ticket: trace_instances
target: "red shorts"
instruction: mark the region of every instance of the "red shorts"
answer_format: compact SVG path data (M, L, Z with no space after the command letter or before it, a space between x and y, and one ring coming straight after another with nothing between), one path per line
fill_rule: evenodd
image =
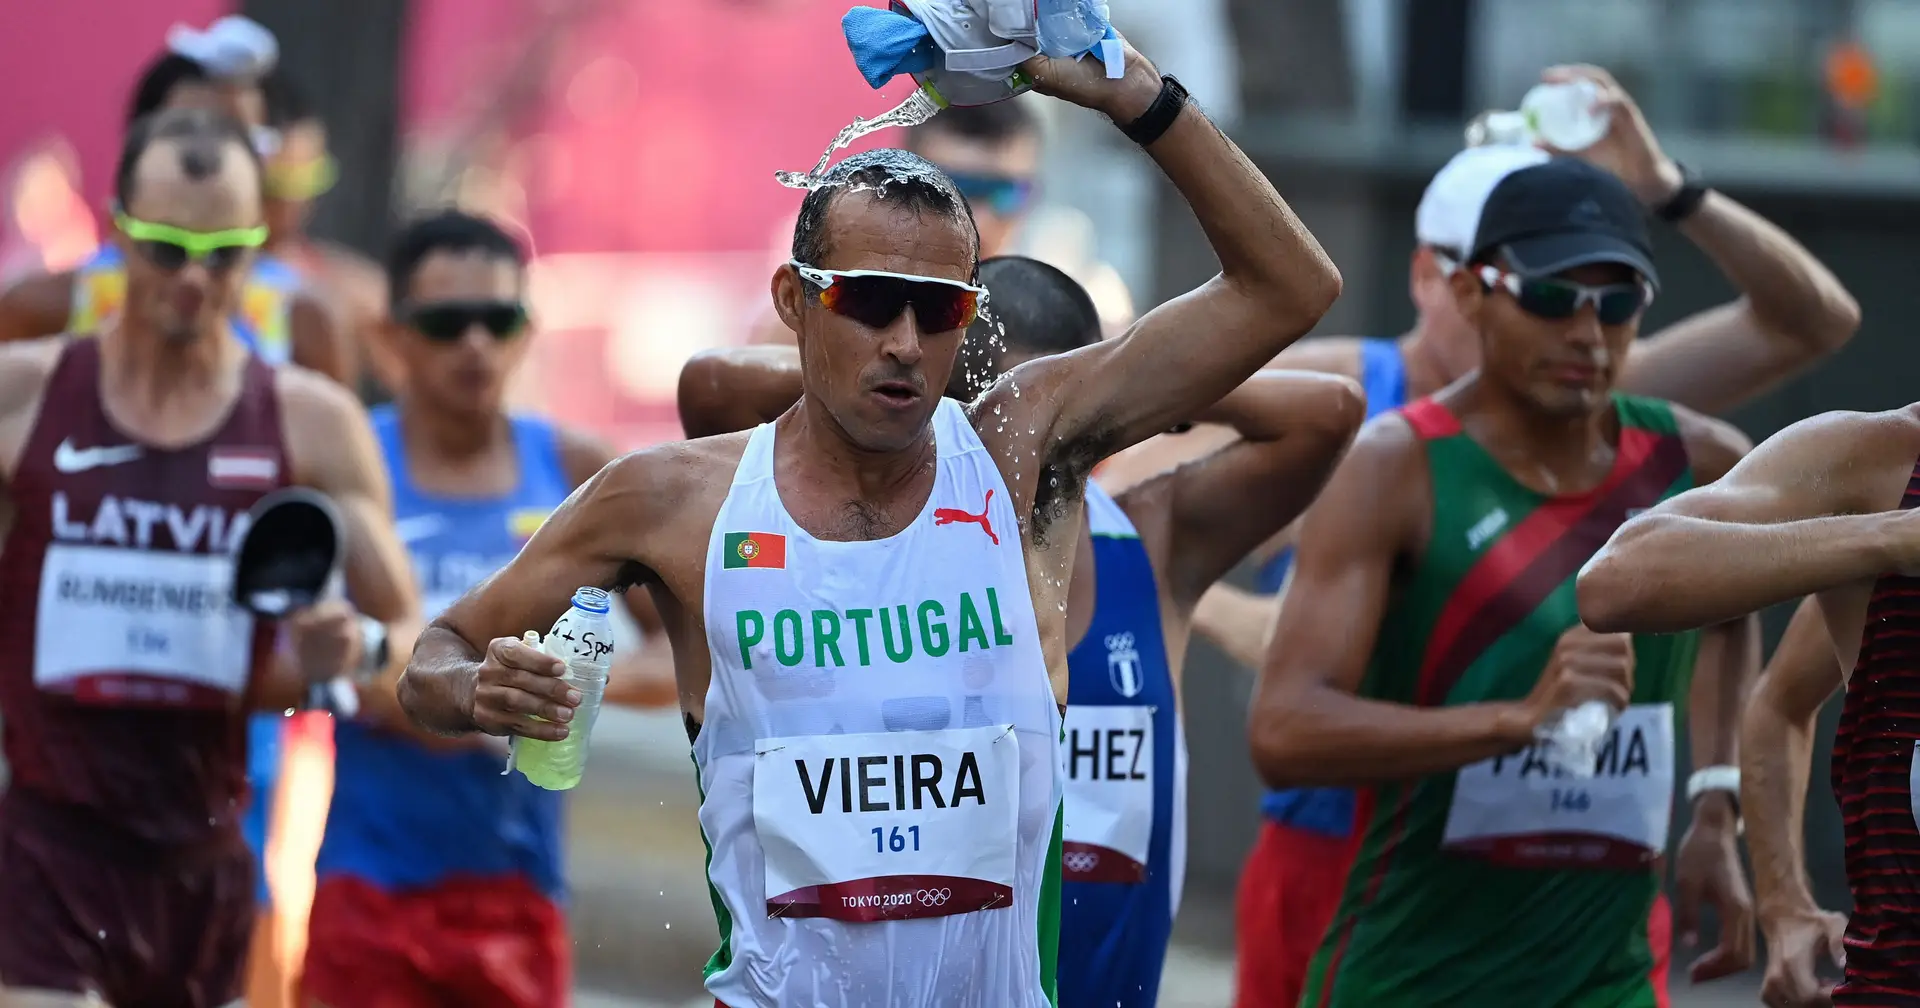
M1339 908L1349 870L1362 837L1358 830L1342 839L1265 821L1259 837L1244 866L1238 891L1235 1008L1296 1008L1305 986L1307 970ZM1660 1008L1667 1008L1671 945L1671 911L1666 895L1657 894L1648 922L1648 939L1654 962L1650 977Z
M1296 1008L1305 985L1307 968L1339 906L1348 873L1362 837L1358 830L1343 839L1266 821L1244 865L1238 890L1235 1008Z
M302 998L335 1008L434 1008L451 1003L473 1008L559 1008L570 1002L570 940L560 907L523 879L452 879L428 889L391 893L358 879L336 876L319 881L313 900L305 965L301 980Z

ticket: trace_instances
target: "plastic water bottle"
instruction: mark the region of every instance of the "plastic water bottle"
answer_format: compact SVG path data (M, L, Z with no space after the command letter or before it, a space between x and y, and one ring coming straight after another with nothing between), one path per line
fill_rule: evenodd
M1598 86L1586 78L1571 81L1536 85L1524 96L1518 111L1500 111L1485 113L1468 125L1466 138L1467 146L1540 144L1571 153L1587 149L1606 136L1611 126L1611 111L1592 108L1599 97Z
M556 743L517 736L513 741L512 763L531 783L549 790L570 790L581 781L588 753L588 742L603 697L613 654L612 625L609 616L610 594L596 587L582 587L574 593L569 609L556 621L543 642L538 642L544 653L566 662L565 680L582 695L570 725L569 737ZM528 631L528 644L537 635Z
M1548 760L1558 771L1574 778L1587 779L1594 775L1600 746L1611 727L1615 714L1603 701L1591 700L1562 713L1556 720L1536 729L1535 740L1548 745Z

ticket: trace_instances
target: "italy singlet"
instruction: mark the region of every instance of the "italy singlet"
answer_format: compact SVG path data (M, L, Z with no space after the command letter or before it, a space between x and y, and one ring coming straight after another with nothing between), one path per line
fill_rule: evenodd
M1881 578L1874 587L1864 623L1858 661L1848 681L1831 760L1831 785L1841 808L1845 837L1845 862L1854 904L1846 936L1846 979L1832 994L1835 1006L1920 1005L1920 823L1920 703L1920 579L1897 575ZM1901 503L1902 510L1920 505L1920 467L1917 463Z
M1017 515L1000 472L958 403L942 398L931 421L938 453L934 488L918 518L892 537L873 541L819 541L793 521L781 502L774 475L775 426L754 429L710 536L704 602L713 677L694 751L703 798L700 816L721 943L706 969L706 987L727 1008L1038 1008L1051 1004L1059 922L1060 718L1039 642Z
M1355 830L1356 792L1347 788L1318 787L1271 790L1264 793L1261 804L1262 815L1276 824L1331 837L1346 838ZM1406 400L1406 369L1397 338L1369 338L1361 342L1361 379L1366 398L1367 419L1403 406ZM1291 564L1292 550L1289 546L1260 569L1259 589L1265 593L1276 593L1284 586ZM1328 870L1326 865L1316 865L1311 869L1316 872Z
M299 273L281 259L259 252L242 287L240 304L230 320L234 333L248 349L270 364L283 364L292 360L291 309L295 296L304 286ZM76 271L67 331L91 335L109 318L119 313L125 302L126 275L123 258L116 244L106 243Z
M1113 498L1089 482L1086 503L1094 553L1095 610L1085 636L1068 655L1070 683L1064 752L1066 789L1062 861L1064 880L1059 966L1060 1005L1070 1008L1146 1008L1156 1003L1164 960L1179 900L1185 856L1186 750L1151 560L1131 521Z
M1648 923L1660 881L1656 864L1666 847L1675 774L1674 727L1684 710L1698 637L1687 635L1636 635L1633 697L1602 745L1592 779L1556 778L1536 747L1419 780L1376 785L1338 913L1311 965L1301 1004L1313 1008L1550 1005L1559 1008L1656 1008ZM1693 486L1689 459L1667 403L1615 394L1620 429L1616 463L1597 488L1579 495L1545 496L1519 485L1435 400L1422 400L1400 411L1424 445L1433 488L1432 535L1417 565L1397 584L1358 694L1423 707L1521 699L1534 687L1560 635L1578 623L1574 583L1578 571L1627 517Z

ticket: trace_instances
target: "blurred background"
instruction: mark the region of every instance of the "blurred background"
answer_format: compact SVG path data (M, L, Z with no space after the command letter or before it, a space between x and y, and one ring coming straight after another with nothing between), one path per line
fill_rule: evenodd
M774 169L809 167L841 125L892 108L907 84L871 91L854 70L838 31L845 0L246 0L67 0L6 5L0 25L0 281L82 262L100 241L104 200L131 82L176 22L200 26L237 9L279 35L282 65L327 125L340 180L316 205L311 233L376 256L394 224L423 208L455 203L510 219L531 237L538 336L515 393L520 404L635 447L679 436L672 394L681 363L702 347L750 341L766 323L768 274L782 259L799 195L772 182ZM1796 235L1840 276L1865 308L1862 333L1833 362L1734 417L1756 439L1821 409L1882 409L1914 399L1906 372L1920 287L1907 276L1920 216L1920 0L1109 0L1117 26L1190 89L1275 181L1342 268L1347 286L1323 333L1391 335L1412 322L1405 281L1415 203L1430 173L1460 147L1463 122L1483 108L1511 108L1547 64L1577 61L1604 65L1636 96L1668 152ZM677 715L611 714L596 732L594 767L571 806L575 925L585 1004L693 1004L715 934L702 876L693 772ZM1102 120L1031 96L1020 100L1041 123L1040 153L1019 168L1037 181L1010 245L1078 275L1115 320L1190 288L1215 268L1195 224L1145 160ZM1189 887L1164 1005L1224 1005L1229 997L1233 882L1256 827L1257 788L1242 735L1251 675L1198 645L1187 680L1193 826ZM1650 330L1732 293L1694 248L1658 229L1663 287ZM1808 816L1810 871L1824 904L1846 910L1836 817L1821 749ZM1695 992L1676 978L1676 1004L1751 1004L1756 983L1738 980ZM901 142L882 132L853 148Z

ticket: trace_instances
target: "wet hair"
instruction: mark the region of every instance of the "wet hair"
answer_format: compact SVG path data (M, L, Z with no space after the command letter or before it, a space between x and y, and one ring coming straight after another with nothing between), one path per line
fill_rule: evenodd
M152 60L138 77L128 110L127 121L130 125L160 110L176 87L184 83L196 83L210 80L213 76L198 62L171 52L166 52Z
M906 139L907 149L919 152L927 135L944 134L991 144L1005 143L1022 137L1038 134L1038 124L1026 103L1018 97L984 105L949 107L925 123L909 128Z
M491 219L450 208L413 220L396 235L389 246L385 266L392 308L399 308L406 300L412 278L423 261L435 252L459 253L478 252L493 258L513 262L518 269L527 266L527 256L523 245Z
M831 167L820 186L811 190L803 200L794 229L790 255L798 261L819 267L830 252L825 228L832 205L846 193L857 190L870 194L873 199L921 215L934 214L963 222L970 233L976 262L979 248L978 230L970 207L944 172L923 158L903 150L883 148L854 155Z
M1092 298L1078 282L1054 266L1023 256L997 256L981 262L978 282L989 290L988 307L993 324L978 319L967 331L946 394L962 401L972 401L1001 375L1008 357L1035 357L1067 352L1099 341L1102 337L1101 319Z
M230 117L209 109L169 109L141 118L134 123L125 136L115 172L114 195L122 209L130 205L137 165L149 147L158 142L169 142L177 148L182 172L191 180L202 180L220 173L231 146L239 146L244 158L252 162L257 178L263 173L261 160L246 129Z
M284 130L295 124L319 119L306 93L287 73L284 68L277 68L261 80L260 85L264 102L267 125L278 130Z

